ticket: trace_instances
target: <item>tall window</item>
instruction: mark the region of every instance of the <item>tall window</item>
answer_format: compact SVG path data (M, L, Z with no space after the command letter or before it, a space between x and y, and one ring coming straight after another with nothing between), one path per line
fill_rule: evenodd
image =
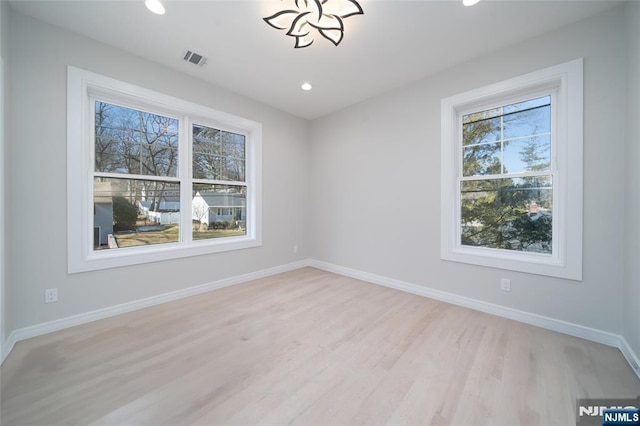
M442 220L441 255L442 259L580 280L582 265L582 60L576 60L442 100Z
M68 102L69 272L77 272L252 247L260 244L260 163L261 127L258 123L75 68L68 67Z
M551 110L551 95L462 115L462 157L460 184L461 245L544 253L552 253L553 201Z

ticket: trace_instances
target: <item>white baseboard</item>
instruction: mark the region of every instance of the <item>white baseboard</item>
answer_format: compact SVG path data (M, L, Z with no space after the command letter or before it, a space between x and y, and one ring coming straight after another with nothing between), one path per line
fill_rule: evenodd
M618 348L636 374L640 379L640 361L624 337L616 334L572 323L535 314L453 294L362 271L321 261L310 259L308 265L316 268L402 291L461 306L554 331Z
M640 358L633 350L626 339L622 336L620 336L621 342L619 348L625 358L636 375L640 378Z
M445 292L366 272L313 259L309 259L262 270L155 296L36 325L14 330L2 345L0 365L7 357L16 343L22 340L128 312L239 284L308 266L402 291L422 296L506 318L618 348L635 373L640 379L640 359L623 336L568 322L481 301Z
M304 260L224 279L163 294L92 311L44 323L13 330L2 346L0 365L2 364L17 342L30 338L75 326L156 305L235 285L308 266L308 261Z
M15 334L12 332L5 341L3 341L0 347L0 367L2 364L13 348L16 342L15 338Z

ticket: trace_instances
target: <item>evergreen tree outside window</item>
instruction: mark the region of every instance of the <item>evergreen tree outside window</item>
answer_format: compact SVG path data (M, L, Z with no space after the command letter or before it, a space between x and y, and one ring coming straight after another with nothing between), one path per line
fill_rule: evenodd
M461 245L543 253L552 253L553 201L553 182L551 162L552 135L551 130L551 96L544 96L462 116L462 176L460 185L461 199Z

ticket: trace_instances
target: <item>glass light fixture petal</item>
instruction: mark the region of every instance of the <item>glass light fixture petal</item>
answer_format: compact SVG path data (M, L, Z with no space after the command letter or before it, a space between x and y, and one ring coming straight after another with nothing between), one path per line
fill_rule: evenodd
M296 17L298 16L299 12L292 10L284 10L263 19L266 23L274 28L281 30L287 29L291 27Z
M342 20L338 16L332 15L328 15L324 14L321 19L315 22L310 21L309 24L318 29L331 30L335 30L344 31L344 26Z
M301 37L296 37L296 42L294 47L297 48L303 48L308 46L312 44L314 40L313 38L306 36L299 36Z
M309 34L310 30L306 17L311 13L307 12L302 14L295 18L287 34L287 35L297 37L305 36Z
M342 41L344 33L343 31L336 29L319 29L320 34L324 37L331 41L336 46Z
M361 14L365 14L362 8L358 2L354 0L341 0L341 9L335 12L336 15L342 18L347 18L347 17Z

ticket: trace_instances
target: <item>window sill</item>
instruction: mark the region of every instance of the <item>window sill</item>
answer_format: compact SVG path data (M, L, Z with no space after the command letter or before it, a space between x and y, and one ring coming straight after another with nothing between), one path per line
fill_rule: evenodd
M582 280L582 273L581 269L573 269L567 266L567 262L553 256L544 254L523 252L509 252L501 250L478 247L458 247L448 252L442 253L441 259L451 261L476 265L480 266L533 274L580 281Z
M101 251L92 251L86 254L80 259L70 259L68 270L69 274L121 267L188 257L259 247L263 244L260 239L248 236L224 238L224 242L220 240L212 241L196 241L189 243L177 243L164 244L153 247L147 246L120 248Z

